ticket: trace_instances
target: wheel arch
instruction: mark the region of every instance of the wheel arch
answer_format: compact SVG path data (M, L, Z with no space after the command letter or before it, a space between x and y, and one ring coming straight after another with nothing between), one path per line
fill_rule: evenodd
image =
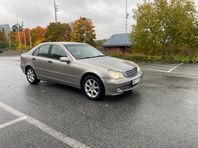
M105 87L103 82L99 75L96 74L92 72L87 72L83 74L80 81L80 88L82 89L84 79L88 76L93 76L97 77L100 81L104 89L105 92Z

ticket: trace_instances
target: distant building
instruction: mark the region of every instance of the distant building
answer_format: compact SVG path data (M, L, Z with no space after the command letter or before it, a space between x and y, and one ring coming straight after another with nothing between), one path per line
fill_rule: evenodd
M5 34L5 36L8 40L9 39L10 27L10 25L8 24L0 24L0 30L3 30Z
M103 45L103 48L106 50L120 50L125 51L129 48L130 48L132 44L130 40L130 34L128 33L125 33L121 34L115 34L113 35L107 40L106 41Z

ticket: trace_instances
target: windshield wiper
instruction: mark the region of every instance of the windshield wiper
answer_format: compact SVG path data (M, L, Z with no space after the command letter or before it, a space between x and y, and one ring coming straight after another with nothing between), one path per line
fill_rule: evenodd
M81 59L86 59L99 57L104 57L106 55L100 55L96 56L89 57L79 58Z
M97 57L104 57L106 55L97 55L99 56L94 56Z
M86 57L82 58L79 59L85 59L94 58L92 57Z

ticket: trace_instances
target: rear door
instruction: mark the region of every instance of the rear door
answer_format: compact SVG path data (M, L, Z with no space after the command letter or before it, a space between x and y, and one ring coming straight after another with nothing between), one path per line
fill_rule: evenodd
M36 50L35 51L33 54L32 61L33 65L34 65L37 76L43 78L50 78L49 73L50 73L49 66L49 54L51 46L51 45L46 44L48 45L43 45L41 46Z

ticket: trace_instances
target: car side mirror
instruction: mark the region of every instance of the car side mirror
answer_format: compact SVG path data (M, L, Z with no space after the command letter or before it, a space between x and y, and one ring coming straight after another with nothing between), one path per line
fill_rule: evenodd
M63 62L70 63L70 59L67 57L61 57L60 60L60 62Z

